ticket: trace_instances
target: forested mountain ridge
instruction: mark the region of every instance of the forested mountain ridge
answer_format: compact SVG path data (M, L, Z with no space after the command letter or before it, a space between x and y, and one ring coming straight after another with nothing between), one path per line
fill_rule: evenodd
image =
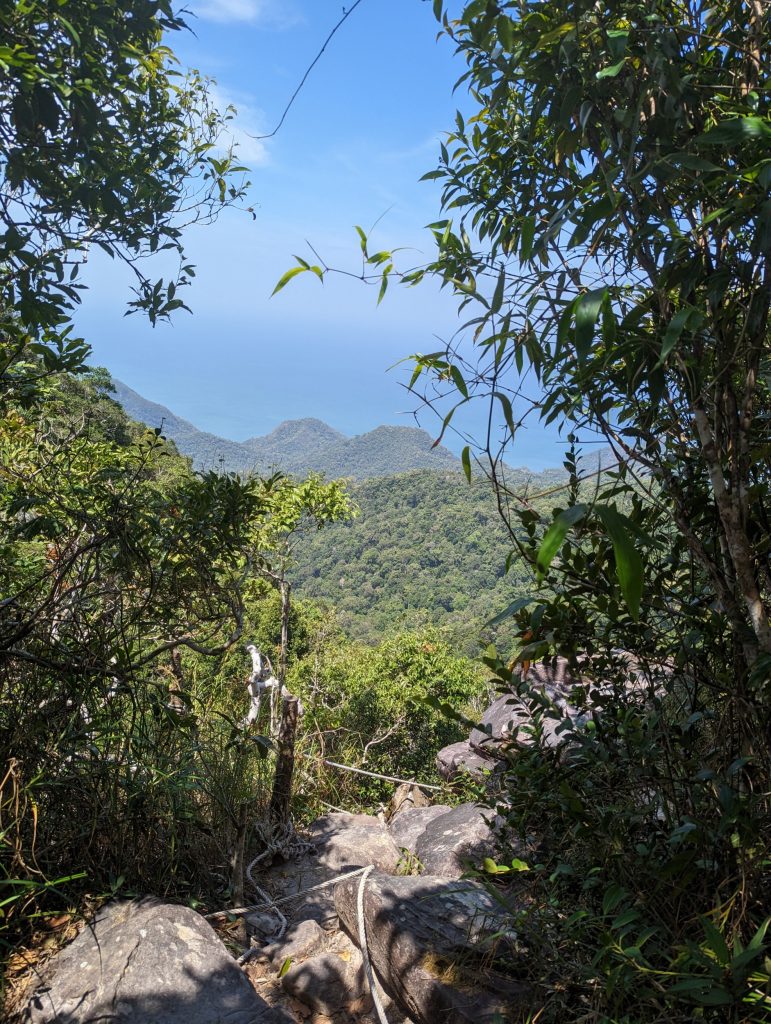
M533 586L531 569L518 559L507 574L504 567L511 544L487 481L480 478L469 484L461 473L420 470L361 482L353 486L352 495L361 512L350 522L334 523L303 538L295 552L297 563L292 574L299 594L333 604L347 632L373 643L395 626L413 626L418 620L449 627L456 642L467 652L478 650L485 623ZM514 493L534 495L536 506L554 504L560 496L537 498L538 494L559 485L565 478L563 470L549 470L537 475L521 469L510 474L509 484Z
M357 479L390 475L417 469L453 470L461 468L459 460L444 446L433 447L433 441L428 433L416 427L384 425L360 435L348 437L320 420L312 418L285 421L267 435L252 437L243 442L232 441L200 430L164 406L147 400L119 380L114 379L115 398L130 417L154 428L162 426L164 435L174 441L180 452L190 457L196 469L218 469L242 473L267 473L277 468L299 477L313 471L323 473L331 478L346 477Z

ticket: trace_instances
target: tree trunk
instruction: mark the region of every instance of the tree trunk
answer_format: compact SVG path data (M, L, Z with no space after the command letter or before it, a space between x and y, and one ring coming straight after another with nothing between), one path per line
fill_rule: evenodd
M276 767L269 811L270 819L275 825L285 825L289 819L295 756L295 745L298 715L298 699L290 694L285 694L282 699L281 721L277 745Z
M288 660L289 628L291 586L288 580L282 577L280 581L281 607L281 633L279 667L279 681L283 684L285 683Z
M233 847L230 861L232 905L238 907L244 904L245 897L244 870L247 823L248 805L244 803L238 806ZM241 917L237 931L237 938L242 944L246 944L246 923Z

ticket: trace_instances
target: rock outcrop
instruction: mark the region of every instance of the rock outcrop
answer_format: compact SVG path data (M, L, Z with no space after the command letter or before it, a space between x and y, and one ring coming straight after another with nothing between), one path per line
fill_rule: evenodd
M468 739L448 746L439 751L436 761L438 772L449 781L464 772L480 782L487 777L494 779L494 771L506 749L531 746L535 741L536 718L540 718L540 741L548 747L570 749L570 733L584 726L595 715L601 715L603 705L617 693L619 687L632 699L645 700L670 670L667 666L646 669L628 653L618 652L621 682L592 681L572 669L566 658L558 657L531 665L524 676L532 691L521 696L515 692L504 693L491 703L482 716L479 727L472 729Z
M464 874L470 863L474 866L479 866L483 859L495 854L495 840L488 819L493 816L490 811L484 812L475 804L461 804L430 820L415 842L415 854L422 867L423 873L450 879L458 879Z
M34 993L26 1011L27 1024L208 1024L220 1021L230 1024L273 1024L276 1020L267 1003L258 995L208 923L193 910L148 898L137 901L115 901L107 904L68 946L61 950L44 972L43 982Z
M367 880L363 898L366 940L373 969L386 991L420 1024L492 1024L496 1021L513 1020L528 998L528 988L502 968L517 964L516 938L510 931L510 921L499 905L479 884L453 881L433 876L393 877L374 871ZM342 925L355 942L359 942L357 910L358 878L340 882L335 889L335 904Z
M453 779L463 772L467 773L474 781L482 781L488 773L495 769L497 763L496 759L488 754L481 754L472 748L469 739L451 744L441 749L437 755L436 760L437 771L441 777L448 781Z
M435 805L431 806L413 807L408 806L398 812L390 821L388 826L390 834L397 847L401 850L405 849L413 855L416 851L416 844L430 823L435 819L447 813L451 808L447 805Z

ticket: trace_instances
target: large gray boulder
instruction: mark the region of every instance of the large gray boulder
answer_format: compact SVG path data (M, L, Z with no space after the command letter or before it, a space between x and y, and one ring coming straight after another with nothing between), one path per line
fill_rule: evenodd
M565 658L555 658L530 666L526 676L527 682L544 698L543 739L547 746L557 747L563 740L564 726L583 724L590 716L589 712L578 708L570 699L577 686L584 686L589 682L573 672ZM469 740L472 751L483 756L494 748L511 743L529 746L533 741L533 706L526 700L513 693L507 693L498 698L488 707L481 719L481 728L472 729Z
M481 728L473 729L468 740L472 751L482 756L492 754L497 748L509 746L530 746L533 742L533 712L540 707L542 713L543 744L553 748L570 746L570 731L582 729L594 715L602 715L604 706L621 698L627 701L644 703L661 690L662 685L672 672L672 667L666 664L645 665L628 652L616 650L614 667L606 680L591 679L572 668L566 658L556 657L530 666L525 677L534 693L521 697L515 693L505 693L493 702L481 718Z
M469 741L465 740L451 744L441 749L436 756L436 765L439 775L447 781L451 781L464 772L470 775L473 779L481 781L496 765L496 760L491 757L483 755L472 748Z
M398 812L389 823L389 832L396 845L401 849L406 849L411 853L415 854L417 842L424 832L427 826L436 818L447 813L451 808L447 805L433 805L420 807L406 807Z
M115 901L104 906L89 925L51 961L25 1012L27 1024L274 1024L274 1013L256 992L207 922L192 910L149 898L136 901Z
M337 926L332 887L314 888L342 873L372 864L388 872L396 871L401 855L384 822L373 816L335 812L324 816L313 822L309 829L315 852L284 864L275 864L260 874L260 885L274 897L282 900L297 894L297 900L282 904L283 911L295 921L312 919L329 931Z
M451 809L427 822L422 833L416 840L414 851L423 868L424 873L451 879L461 878L469 862L477 866L485 857L494 855L495 849L494 837L488 819L492 815L492 811L484 811L475 804L465 803Z
M395 870L400 858L399 850L390 835L386 824L379 818L364 814L351 814L343 812L336 812L325 815L313 822L309 829L311 840L317 848L319 863L333 872L341 872L372 864L383 871L390 872Z
M367 946L372 966L384 988L417 1024L492 1024L496 1021L522 1018L521 1009L528 1004L529 988L503 969L515 965L518 953L510 919L498 903L478 883L461 883L435 877L393 877L374 871L367 880L363 898ZM339 883L335 888L335 903L342 925L355 942L359 942L357 911L358 877Z

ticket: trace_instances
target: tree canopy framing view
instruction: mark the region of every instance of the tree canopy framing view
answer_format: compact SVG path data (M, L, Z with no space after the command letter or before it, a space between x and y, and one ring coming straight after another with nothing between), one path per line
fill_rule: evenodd
M86 297L80 268L95 247L131 267L136 281L129 309L159 323L187 307L178 290L194 278L185 230L248 202L246 181L209 79L181 69L168 42L186 23L167 0L122 3L18 1L0 10L0 603L0 941L9 1011L21 1008L14 948L35 959L63 914L69 925L114 894L154 894L205 909L242 906L252 866L303 847L302 828L330 808L374 813L389 801L391 777L442 785L441 803L478 803L496 815L496 848L466 872L498 900L515 941L490 951L488 963L527 997L510 1008L510 1021L591 1024L763 1024L771 1020L768 928L771 923L771 498L771 13L762 0L503 0L431 1L440 34L454 46L462 108L425 177L441 189L429 260L413 266L404 250L375 247L359 228L360 278L387 305L395 288L437 285L456 299L460 329L436 351L412 355L411 395L438 414L437 446L474 403L489 410L486 437L467 437L460 466L351 481L218 472L197 472L162 433L132 421L114 400L109 372L88 366L88 341L74 337L73 311ZM526 719L496 746L490 771L439 782L437 752L476 734L485 705L501 694ZM517 433L559 422L565 439L564 471L538 479L507 464ZM246 644L277 668L273 691L294 709L273 732L248 708ZM277 277L276 293L307 275L334 289L337 270L315 251ZM561 703L542 681L566 672L570 685ZM172 274L154 282L143 261L170 266ZM398 869L411 876L424 867L409 852ZM463 964L449 964L447 985L463 980ZM611 456L585 456L598 437ZM340 763L375 775L339 775Z

